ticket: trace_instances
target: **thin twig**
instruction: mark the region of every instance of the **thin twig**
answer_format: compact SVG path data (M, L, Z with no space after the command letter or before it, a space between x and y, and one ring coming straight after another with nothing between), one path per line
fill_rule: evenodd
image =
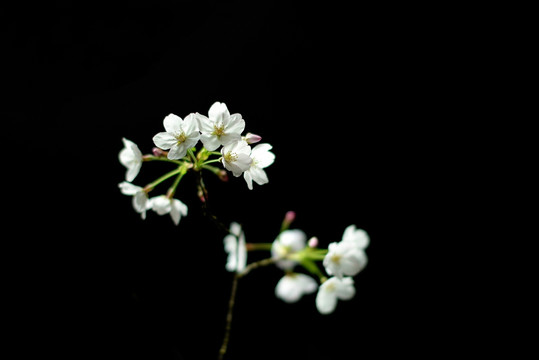
M229 301L228 310L226 318L225 334L223 340L222 345L219 352L219 360L223 360L226 353L230 337L231 328L233 313L235 302L239 277L239 273L235 273L232 285L231 293Z
M239 279L247 275L251 271L257 268L270 265L274 263L280 259L278 258L267 258L250 264L246 266L244 270L240 272L236 272L233 279L231 293L229 301L228 310L226 320L225 332L223 340L222 345L219 352L219 360L223 360L226 353L228 345L230 338L231 327L236 296L238 284Z

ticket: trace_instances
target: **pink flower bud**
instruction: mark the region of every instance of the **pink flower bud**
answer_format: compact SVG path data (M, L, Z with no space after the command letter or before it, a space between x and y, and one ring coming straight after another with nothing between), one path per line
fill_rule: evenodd
M220 180L224 182L227 182L229 178L228 179L228 175L226 171L224 170L220 170L217 174Z
M318 246L319 242L319 241L317 237L311 237L313 238L309 239L308 244L309 247L314 248Z
M295 220L296 216L296 213L293 211L289 211L285 214L285 218L284 221L290 224L291 223Z
M245 139L248 144L252 144L257 143L262 140L261 136L255 134L249 133L247 133L245 137Z
M152 152L154 156L159 157L163 157L167 156L168 152L161 149L157 147L153 147Z

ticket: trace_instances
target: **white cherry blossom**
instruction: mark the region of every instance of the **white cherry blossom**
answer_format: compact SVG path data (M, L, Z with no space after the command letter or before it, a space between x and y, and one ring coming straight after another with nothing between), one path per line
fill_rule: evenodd
M316 307L321 314L327 314L332 313L335 309L337 304L337 300L348 300L354 297L356 291L354 287L354 280L350 277L340 278L332 277L319 286L319 289L316 298Z
M125 138L121 138L125 147L119 152L119 160L122 165L127 168L125 180L129 182L132 182L138 174L142 165L142 154L137 145L133 142Z
M170 114L162 121L166 131L156 134L153 138L155 145L160 148L166 150L170 149L167 156L170 160L180 159L186 156L188 149L194 147L200 138L200 134L198 129L198 125L194 114L189 114L183 121L178 115Z
M245 123L240 114L233 114L231 115L225 103L216 102L209 108L208 117L198 113L197 112L196 116L200 130L202 134L200 138L205 148L209 151L214 151L221 145L225 146L241 140L241 134L245 128Z
M252 162L252 160L250 156L251 150L250 146L244 141L240 140L231 144L223 146L221 149L222 157L222 163L225 168L233 173L234 176L238 177L245 171L249 169Z
M354 276L364 269L367 264L368 260L367 256L364 250L369 244L369 237L365 231L361 229L357 229L355 225L350 225L345 230L341 241L329 244L328 248L328 252L323 261L326 272L330 275L334 275L340 278L344 276Z
M329 244L327 254L323 260L323 264L326 270L329 275L334 275L341 278L345 275L349 276L353 276L360 272L367 265L367 257L364 251L354 246L354 244L346 242L341 242L337 243L333 243Z
M186 216L188 211L187 207L184 203L179 200L174 198L170 198L165 195L160 195L150 199L151 203L151 208L159 215L171 214L170 215L173 221L177 225L178 225L182 216Z
M365 230L361 229L357 229L355 225L349 225L345 230L342 238L342 242L347 242L354 243L355 246L360 249L364 249L369 246L370 240L369 236Z
M244 233L241 229L241 225L235 222L230 224L230 233L223 239L225 250L228 255L226 266L226 270L232 272L240 272L244 270L246 266L247 257L247 253Z
M257 184L261 185L265 184L269 182L267 175L264 169L274 163L275 158L275 154L271 153L272 145L265 143L262 144L259 144L252 149L250 156L252 159L250 166L244 173L244 178L250 190L254 189L253 188L253 179Z
M282 269L287 270L291 270L297 263L297 261L289 259L283 259L288 255L298 252L306 247L307 236L302 230L296 229L284 230L274 241L272 244L271 252L274 259L281 259L276 261L276 265Z
M299 273L290 273L282 277L277 284L275 289L275 293L277 297L288 303L296 302L305 294L309 294L315 292L318 286L316 281L311 277L307 275Z
M147 194L142 187L138 186L126 181L124 181L118 185L122 194L130 196L133 196L132 203L133 207L135 211L141 214L142 219L146 219L146 211L151 208L151 201L149 201Z

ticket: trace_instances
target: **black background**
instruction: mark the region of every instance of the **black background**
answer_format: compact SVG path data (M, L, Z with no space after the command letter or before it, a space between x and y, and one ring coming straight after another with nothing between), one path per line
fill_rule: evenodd
M215 359L222 339L231 278L224 268L223 233L203 217L193 176L184 178L176 195L189 206L189 213L176 228L169 217L150 212L143 222L131 207L131 199L121 194L117 186L124 178L125 170L118 161L123 136L135 142L145 154L151 151L153 135L162 130L162 119L171 112L183 118L193 111L206 114L213 101L225 102L232 113L241 113L249 130L273 145L276 161L267 171L271 183L249 191L243 179L231 177L227 184L207 176L211 209L227 224L233 220L243 224L248 242L271 242L278 233L282 218L289 209L298 213L293 227L319 238L322 247L340 239L346 226L354 224L370 233L369 266L355 278L357 294L352 301L340 301L334 314L323 316L316 311L313 294L294 304L286 304L274 297L274 288L282 273L274 268L259 269L240 282L229 353L229 359L322 359L369 358L404 354L429 356L450 350L443 344L430 351L424 343L435 344L442 338L438 325L449 310L439 308L436 301L449 294L427 291L435 285L427 266L416 265L418 239L434 235L433 204L449 194L433 184L437 179L451 177L437 166L445 161L434 145L449 126L439 124L450 112L437 85L451 75L446 54L437 46L446 39L443 33L433 31L439 13L433 12L427 21L413 9L352 7L293 2L282 5L269 1L194 1L177 4L138 5L93 12L60 4L52 9L21 9L2 12L4 53L3 110L8 130L3 134L19 170L15 194L13 180L8 177L7 195L13 195L14 215L29 221L17 227L17 241L5 254L11 260L6 282L12 286L14 324L12 332L22 359L28 351L72 358L151 359ZM134 183L142 186L169 169L168 164L146 164ZM427 245L420 249L434 263L439 255ZM249 261L262 258L250 254Z

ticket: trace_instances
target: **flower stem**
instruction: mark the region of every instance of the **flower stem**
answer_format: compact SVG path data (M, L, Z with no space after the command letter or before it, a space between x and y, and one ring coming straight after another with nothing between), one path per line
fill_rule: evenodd
M248 251L265 250L271 250L273 244L271 243L247 243L246 246Z
M223 360L225 355L227 351L228 345L230 338L231 327L234 307L235 303L235 299L237 291L239 277L239 273L235 273L232 284L231 294L229 299L228 310L226 318L225 334L223 340L221 347L219 351L219 360Z
M183 163L182 166L165 174L154 181L145 186L144 189L148 189L146 191L148 192L152 190L156 186L171 177L176 175L180 173L184 167L183 168Z
M245 276L254 269L261 267L270 265L274 263L280 259L278 258L267 258L250 264L241 272L236 272L233 279L231 292L229 300L228 309L226 320L225 332L223 340L221 347L219 351L219 360L223 360L227 350L230 339L231 328L234 308L238 285L239 279Z
M203 167L208 164L219 162L221 161L221 158L217 158L219 159L214 159L206 161L200 165L202 166L200 167Z
M179 183L183 177L187 172L187 170L186 166L182 166L178 169L180 170L179 174L172 185L167 192L167 196L170 200L173 197L177 187Z

